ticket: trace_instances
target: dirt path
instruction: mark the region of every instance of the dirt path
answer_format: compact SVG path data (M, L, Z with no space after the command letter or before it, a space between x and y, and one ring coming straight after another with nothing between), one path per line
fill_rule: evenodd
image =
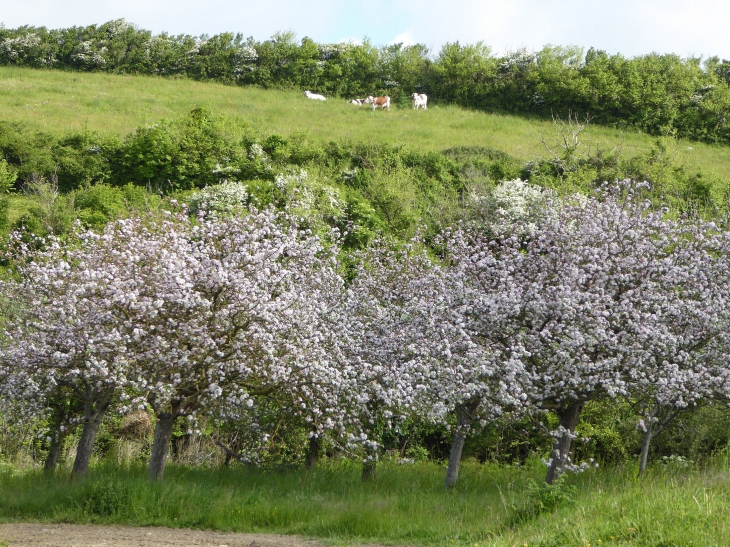
M212 547L323 547L319 543L292 536L260 534L246 534L153 527L136 527L60 524L19 523L15 524L0 524L0 541L5 541L12 547L46 546L51 547Z

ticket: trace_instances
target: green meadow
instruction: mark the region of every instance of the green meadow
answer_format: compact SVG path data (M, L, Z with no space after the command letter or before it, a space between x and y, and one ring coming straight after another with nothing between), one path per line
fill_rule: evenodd
M728 457L722 454L701 468L693 464L657 464L642 479L636 479L634 466L589 470L551 487L540 485L545 468L536 460L524 467L502 466L465 461L457 487L448 491L443 488L443 467L432 462L407 465L381 463L375 483L361 483L358 464L328 462L311 471L299 470L262 471L238 467L215 469L170 467L164 483L149 483L143 468L101 465L81 484L70 484L68 477L47 477L40 471L0 474L0 520L164 526L246 532L297 534L335 544L364 544L484 547L531 546L553 547L624 546L725 546L730 544L730 495Z
M23 123L30 129L58 135L84 128L123 136L142 126L156 123L163 119L173 119L201 106L252 127L263 135L305 133L315 139L394 144L402 144L421 151L438 151L459 146L479 146L500 150L524 161L548 155L540 140L554 141L555 130L551 121L475 111L459 107L430 104L427 111L413 111L409 104L394 105L391 112L373 111L368 107L356 107L341 99L331 99L325 102L307 100L300 91L261 89L200 82L184 79L35 70L22 68L0 67L0 119ZM581 136L582 142L589 147L607 150L619 148L624 155L631 156L650 149L657 138L645 134L590 125ZM676 152L680 160L730 181L730 147L679 140Z

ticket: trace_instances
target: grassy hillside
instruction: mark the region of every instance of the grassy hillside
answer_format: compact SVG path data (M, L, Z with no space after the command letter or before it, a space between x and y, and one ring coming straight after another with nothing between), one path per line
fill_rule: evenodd
M423 151L439 151L456 146L479 146L501 150L524 161L547 155L540 138L553 139L555 131L551 123L512 116L489 114L455 107L432 104L426 112L395 106L391 113L360 108L335 99L325 102L309 101L299 92L236 87L178 79L50 71L0 67L0 119L23 122L30 128L58 135L83 128L124 135L139 126L177 117L200 105L249 125L264 136L275 133L287 136L295 132L304 132L317 139L399 144ZM676 152L679 160L730 181L730 147L726 147L679 141ZM623 154L630 156L649 150L655 141L654 137L634 132L590 126L581 136L582 142L594 148L611 149L619 146Z

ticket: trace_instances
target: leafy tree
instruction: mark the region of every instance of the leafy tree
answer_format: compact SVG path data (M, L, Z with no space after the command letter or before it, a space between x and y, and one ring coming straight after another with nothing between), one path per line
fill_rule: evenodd
M482 42L471 45L462 45L456 42L445 44L442 48L434 62L428 88L436 98L444 102L473 107L484 107L489 105L490 96L494 91L494 82L497 70L497 60L491 56L491 49Z
M294 86L298 84L292 72L292 65L297 62L298 55L297 46L295 42L295 34L291 32L275 33L271 39L258 44L256 49L258 54L257 67L254 77L254 83L264 87L285 87Z
M582 64L583 56L583 49L576 47L564 47L547 45L537 54L535 69L529 73L529 79L533 81L532 85L535 91L532 99L534 111L548 113L562 113L579 108L586 83L579 70Z
M363 97L374 93L382 85L379 79L379 50L366 38L361 45L349 45L336 53L327 57L325 65L325 81L330 81L330 75L335 76L332 90L327 90L345 98L356 97Z
M401 101L410 103L410 94L415 90L421 90L425 88L427 77L431 62L428 56L429 50L422 44L406 46L400 43L381 47L378 64L381 80L378 87L375 91L393 95L394 101Z

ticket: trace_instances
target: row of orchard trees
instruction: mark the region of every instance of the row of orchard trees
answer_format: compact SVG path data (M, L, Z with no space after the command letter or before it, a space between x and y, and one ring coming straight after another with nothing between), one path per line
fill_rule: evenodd
M325 436L350 447L358 445L370 473L377 457L376 425L415 415L441 423L456 423L445 484L456 482L463 443L470 430L501 415L554 412L559 419L546 480L573 466L569 451L583 404L601 397L630 397L645 405L643 467L652 437L680 411L710 397L730 397L727 360L730 313L730 235L714 224L655 211L637 197L641 187L628 183L609 186L594 197L556 200L539 193L521 215L498 209L442 234L427 253L419 238L402 246L381 239L344 262L337 232L316 237L289 214L250 209L235 215L190 218L184 211L159 218L134 218L111 223L102 234L81 231L64 241L50 239L39 252L15 236L13 273L2 284L5 336L0 354L3 400L36 415L47 415L56 428L47 464L54 468L60 442L75 422L83 426L73 472L82 477L88 468L97 431L106 412L145 406L157 417L148 475L162 478L172 431L177 420L245 418L262 401L275 401L291 419L308 424L313 439Z
M730 102L730 62L715 57L683 59L676 55L649 54L631 59L592 49L585 53L581 48L547 46L538 52L518 51L496 56L482 41L475 44L447 43L434 55L424 44L375 46L366 40L363 44L319 44L306 37L297 42L292 32L278 33L268 40L258 41L240 34L224 33L212 36L153 34L121 19L97 25L59 29L26 26L13 29L0 28L0 64L33 67L179 76L264 87L291 87L349 98L371 94L386 94L409 104L412 91L428 93L431 102L459 104L466 107L514 112L567 115L568 111L590 113L596 122L635 127L653 134L675 133L679 136L711 142L730 142L730 125L726 115Z
M342 279L336 271L335 246L327 250L317 238L297 228L293 220L269 210L234 218L191 221L184 213L159 220L128 219L111 224L101 235L82 231L66 243L52 239L44 251L34 252L17 238L18 276L3 284L7 302L5 347L1 358L8 378L5 384L11 398L22 398L30 413L50 410L58 425L53 444L59 444L77 412L84 424L73 470L75 476L87 473L95 437L105 413L114 405L124 410L145 403L157 418L149 472L151 477L162 477L174 423L181 417L194 419L200 412L222 415L243 412L253 404L252 396L269 395L289 402L292 410L337 426L343 419L338 409L349 404L338 399L349 379L338 365L332 330L325 322L342 295Z

